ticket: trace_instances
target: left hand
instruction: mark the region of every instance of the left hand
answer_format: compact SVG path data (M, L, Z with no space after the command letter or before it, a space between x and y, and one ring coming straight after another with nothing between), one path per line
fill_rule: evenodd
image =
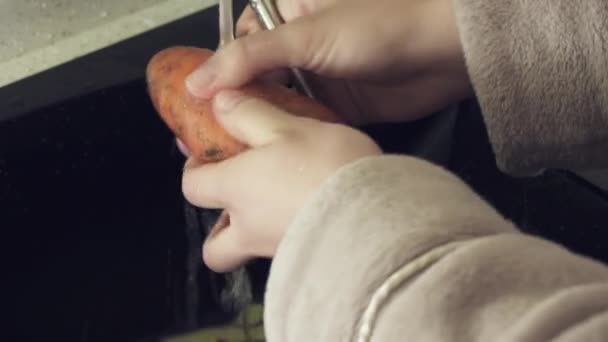
M298 67L305 71L317 98L336 112L351 125L390 122L400 122L416 120L436 112L473 94L466 69L458 32L452 0L384 0L380 1L324 0L275 0L276 6L286 23L275 30L264 32L249 5L237 21L237 33L240 38L221 49L187 79L188 90L195 96L208 99L221 89L237 89L254 79L267 78L284 83L288 76L286 66Z
M237 91L224 91L215 96L213 105L218 121L235 138L250 146L250 149L236 156L218 163L201 165L191 158L187 162L184 170L182 187L185 198L195 206L210 208L224 208L230 218L214 228L203 245L203 257L206 264L212 269L219 272L229 271L256 257L273 257L286 229L302 206L329 176L345 165L364 157L382 154L380 148L366 135L348 126L326 123L313 119L291 115L264 101L249 97Z

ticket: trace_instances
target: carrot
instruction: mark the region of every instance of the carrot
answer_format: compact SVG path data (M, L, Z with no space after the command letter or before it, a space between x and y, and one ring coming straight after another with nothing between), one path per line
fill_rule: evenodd
M215 119L212 110L211 102L195 98L185 88L185 78L215 52L211 50L192 47L177 46L160 51L149 62L146 73L149 93L155 108L163 120L171 130L186 146L195 158L202 162L217 162L235 155L245 150L246 146L228 134ZM294 115L302 115L330 122L342 122L336 114L319 103L280 85L257 82L253 82L240 89L245 93L268 101Z

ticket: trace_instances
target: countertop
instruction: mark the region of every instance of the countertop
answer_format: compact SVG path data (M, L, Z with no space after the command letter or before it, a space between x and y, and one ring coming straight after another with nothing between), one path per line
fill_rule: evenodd
M217 0L100 0L91 1L70 0L0 0L0 66L0 87L56 66L134 36L174 21L216 4Z

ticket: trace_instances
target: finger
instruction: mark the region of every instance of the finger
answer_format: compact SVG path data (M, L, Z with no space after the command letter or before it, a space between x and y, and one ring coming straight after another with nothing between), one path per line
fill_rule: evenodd
M249 5L248 5L243 12L239 18L237 22L236 29L237 37L241 37L261 31L262 31L262 28L256 14ZM287 85L289 82L289 75L287 70L275 70L258 77L265 82L275 83L283 85Z
M256 98L248 96L238 91L221 91L214 99L213 106L214 112L219 122L228 133L238 140L252 147L257 147L269 144L288 132L295 132L298 127L295 116L282 110L266 101Z
M237 37L241 37L263 30L256 15L252 9L248 4L237 21L236 28Z
M241 195L243 187L248 185L249 180L245 177L251 170L252 166L259 162L260 155L258 150L249 149L231 158L215 163L208 163L202 164L194 158L189 158L185 164L182 176L182 191L185 198L193 205L201 208L218 209L228 209L234 207L233 203L235 198L237 198Z
M182 176L182 192L187 201L193 205L199 207L212 209L225 208L229 205L225 199L229 193L229 186L231 178L230 164L222 162L218 163L200 165L194 158L189 158L185 164Z
M327 32L318 22L323 18L317 18L313 15L301 18L272 30L261 31L238 39L220 49L206 62L189 76L186 81L187 88L195 96L203 98L210 98L221 89L232 89L240 87L261 75L270 71L295 67L313 71L319 67L318 62L327 59L322 55L329 53L326 42L332 31Z
M235 269L244 264L252 258L252 254L248 252L248 247L243 241L242 230L231 224L228 212L224 211L213 228L203 244L202 252L202 256L205 263L209 268L216 272L227 272Z

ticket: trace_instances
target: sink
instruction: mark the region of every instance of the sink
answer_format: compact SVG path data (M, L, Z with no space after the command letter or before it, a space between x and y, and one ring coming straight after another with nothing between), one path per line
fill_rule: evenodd
M137 332L159 332L179 322L183 315L183 275L185 266L183 209L179 188L180 157L170 143L170 137L146 101L145 86L140 82L134 82L60 103L0 124L0 194L1 222L11 257L10 273L15 285L13 315L19 335L26 340L38 340L54 335L65 341L95 337L99 340L116 336L128 337Z
M22 80L0 89L0 224L8 256L4 283L11 298L3 307L10 323L5 338L16 341L56 340L61 341L131 341L178 333L231 320L235 314L222 309L217 298L222 279L205 268L186 228L185 211L191 210L184 202L180 189L181 171L184 160L175 147L173 138L152 107L143 77L146 63L155 52L172 45L217 46L217 9L212 7Z

